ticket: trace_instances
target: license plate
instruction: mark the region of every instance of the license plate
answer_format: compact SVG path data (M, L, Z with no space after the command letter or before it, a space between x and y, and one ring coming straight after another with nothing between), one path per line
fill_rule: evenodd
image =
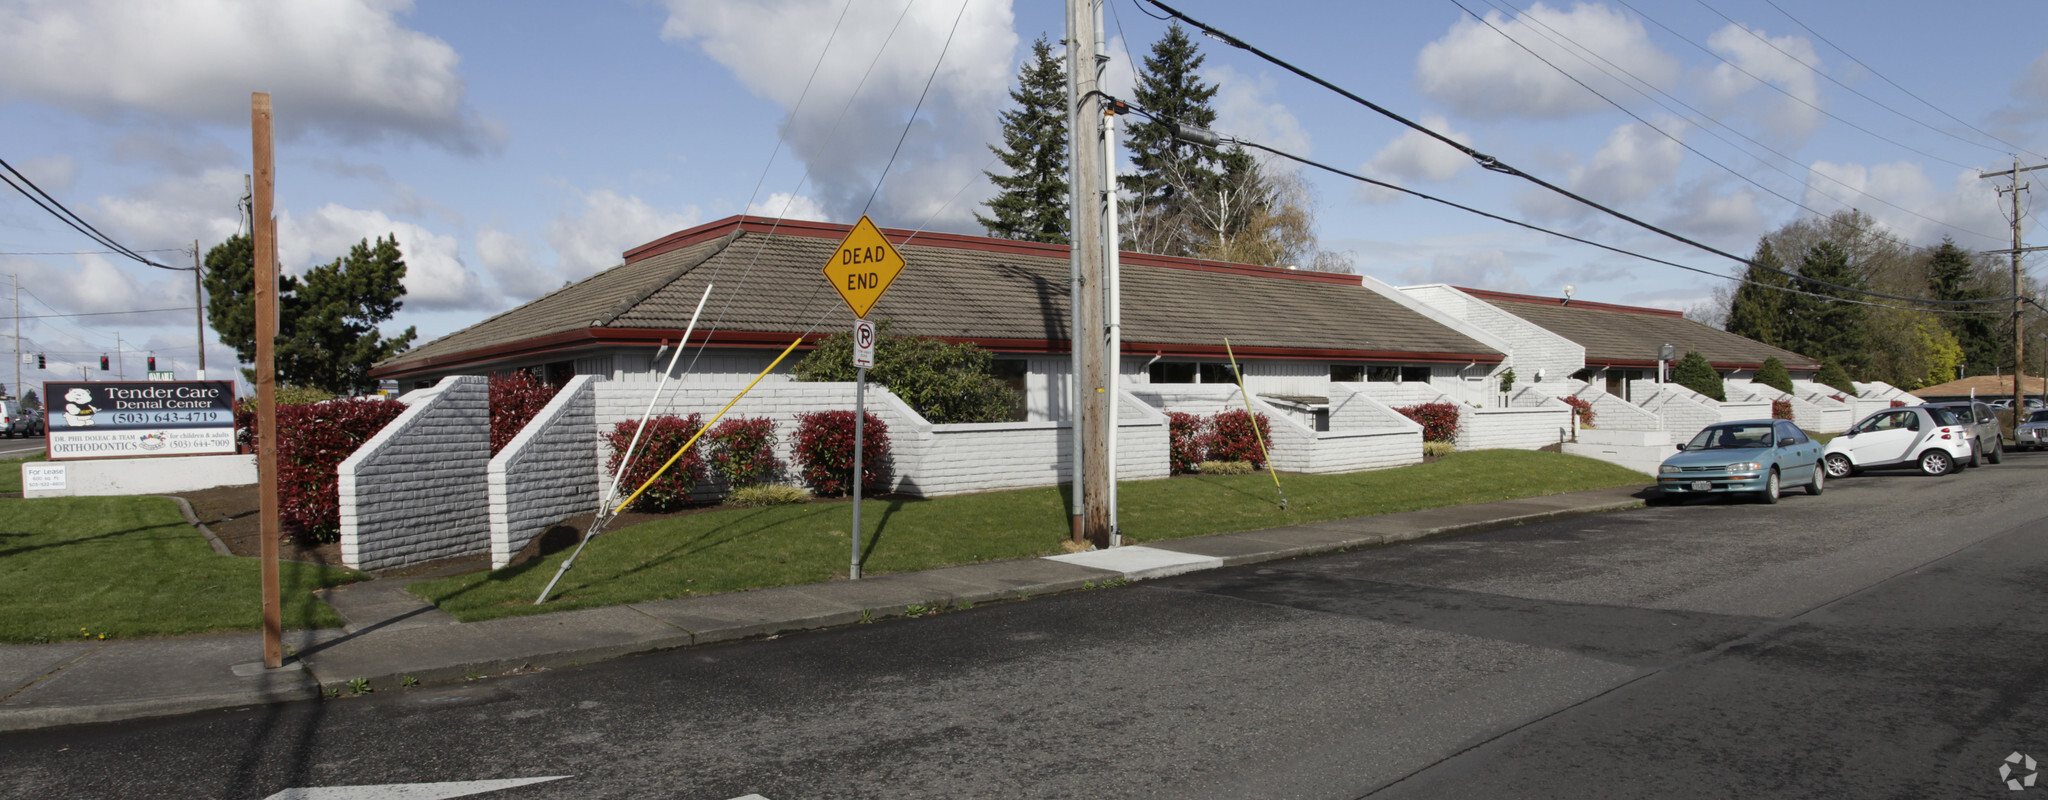
M1710 491L1713 487L1712 483L1708 481L1694 481L1689 484L1692 491Z

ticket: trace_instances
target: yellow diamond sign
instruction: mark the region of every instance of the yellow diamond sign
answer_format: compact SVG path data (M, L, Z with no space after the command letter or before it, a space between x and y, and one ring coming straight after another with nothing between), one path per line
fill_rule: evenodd
M857 318L864 318L904 268L905 261L865 214L843 240L822 271Z

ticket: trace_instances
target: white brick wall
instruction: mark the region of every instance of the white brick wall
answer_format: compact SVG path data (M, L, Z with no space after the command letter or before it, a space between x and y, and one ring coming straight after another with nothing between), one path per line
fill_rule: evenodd
M1419 432L1420 426L1381 402L1365 391L1366 383L1335 383L1331 384L1329 426L1332 431L1392 429L1404 429L1412 427Z
M501 568L547 526L566 517L597 510L599 464L591 456L596 434L593 384L603 379L595 375L580 375L572 378L505 448L488 462L487 476L492 569Z
M1445 284L1401 287L1400 292L1456 318L1505 342L1510 364L1517 370L1517 384L1543 387L1549 394L1560 395L1571 393L1565 386L1571 375L1585 366L1584 347ZM1537 380L1538 369L1543 372L1542 381Z
M1375 403L1370 397L1348 392L1342 398L1332 397L1331 431L1317 432L1255 396L1252 401L1253 412L1265 415L1273 438L1267 444L1273 467L1283 471L1333 473L1375 469L1421 462L1421 427ZM1244 407L1241 397L1234 387L1161 384L1134 388L1130 393L1150 406L1175 412L1208 415ZM1340 426L1375 423L1374 427L1340 429ZM1356 386L1361 384L1332 384L1336 387Z
M440 380L436 393L415 403L338 466L343 563L360 570L384 569L487 550L491 540L486 474L489 457L489 416L487 379L477 376L453 376Z
M1458 450L1500 449L1537 449L1560 442L1569 436L1572 424L1570 406L1554 398L1545 398L1543 404L1535 407L1477 408L1461 405L1459 431L1455 441Z
M1647 381L1640 381L1630 388L1636 399L1634 404L1658 416L1674 442L1687 442L1703 428L1723 421L1718 403L1676 384L1658 384Z
M1591 403L1594 414L1594 425L1597 429L1621 431L1665 431L1664 420L1658 415L1606 392L1602 386L1581 383L1581 387L1573 395Z

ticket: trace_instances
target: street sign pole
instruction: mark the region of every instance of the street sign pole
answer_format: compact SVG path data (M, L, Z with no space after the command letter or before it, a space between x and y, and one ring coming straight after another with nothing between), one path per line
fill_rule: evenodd
M853 363L857 370L854 424L853 484L851 494L853 502L849 579L861 578L862 556L861 547L862 525L861 517L864 473L864 398L867 369L873 365L876 329L865 317L905 266L901 256L865 214L848 233L822 271L855 316Z
M862 526L861 520L864 466L864 393L867 369L862 367L857 369L854 427L853 481L852 492L853 503L851 540L850 579L860 580L862 567L861 548Z

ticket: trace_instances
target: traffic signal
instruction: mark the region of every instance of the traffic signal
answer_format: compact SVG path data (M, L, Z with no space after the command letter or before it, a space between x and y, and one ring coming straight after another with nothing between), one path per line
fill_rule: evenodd
M103 355L99 358L100 364L100 369L103 371L109 371L109 358Z
M37 358L37 369L46 369L46 360L44 355L38 353Z
M147 370L154 371L157 369L156 364L156 360L154 356L149 356L147 359Z

